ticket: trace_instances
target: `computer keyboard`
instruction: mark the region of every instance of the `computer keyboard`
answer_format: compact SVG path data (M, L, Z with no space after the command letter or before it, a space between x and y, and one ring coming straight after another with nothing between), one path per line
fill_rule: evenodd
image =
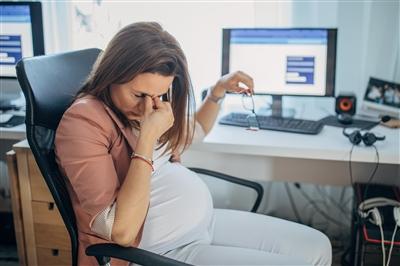
M278 131L282 131L294 133L309 134L318 134L322 129L324 125L320 122L316 121L299 119L274 117L270 116L257 115L257 119L260 129L274 130ZM219 124L228 125L238 126L243 127L249 127L249 121L247 118L249 115L249 113L240 113L234 112L228 114L224 116L219 120Z
M25 121L25 116L19 115L0 114L0 127L10 128L24 123Z

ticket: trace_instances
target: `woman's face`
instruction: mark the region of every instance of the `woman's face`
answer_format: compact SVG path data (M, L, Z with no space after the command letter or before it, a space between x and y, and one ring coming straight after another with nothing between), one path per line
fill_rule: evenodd
M153 98L162 96L163 94L167 93L173 82L174 76L164 76L157 73L143 73L136 76L135 78L128 82L123 84L111 84L111 97L114 104L118 109L121 112L126 116L128 120L141 120L144 113L144 99L147 95Z

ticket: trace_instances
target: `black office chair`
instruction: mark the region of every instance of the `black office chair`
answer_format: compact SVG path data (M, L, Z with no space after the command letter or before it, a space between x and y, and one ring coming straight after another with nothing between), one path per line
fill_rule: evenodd
M28 142L41 172L59 210L71 238L72 265L77 265L78 235L75 216L65 182L55 161L54 146L55 131L64 112L72 102L75 95L88 75L101 50L97 49L88 49L53 55L28 58L20 60L16 66L17 77L26 99L26 126ZM86 255L95 256L100 266L109 263L111 257L121 259L141 265L157 265L161 266L178 265L189 265L157 254L136 248L124 247L114 244L96 244L86 248ZM257 193L257 197L251 211L256 212L263 195L263 189L260 184L211 171L197 168L190 168L195 172L212 176L254 189Z

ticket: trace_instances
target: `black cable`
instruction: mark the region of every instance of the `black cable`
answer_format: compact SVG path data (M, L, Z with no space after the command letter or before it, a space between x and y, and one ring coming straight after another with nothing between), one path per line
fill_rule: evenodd
M328 198L328 200L332 202L334 206L341 211L345 218L350 219L348 216L347 218L348 212L333 198L324 190L317 185L316 188L317 192L324 198Z
M367 182L366 187L364 191L364 193L360 201L364 201L366 199L368 188L374 177L379 166L379 161L380 161L379 157L379 153L377 148L375 145L371 145L374 147L376 155L377 160L374 168ZM353 192L355 197L359 197L357 196L354 186L352 168L352 156L353 150L355 145L353 144L350 150L349 155L349 170L350 180ZM350 263L348 259L347 261L347 256L348 256L351 250L351 246L349 246L346 250L342 256L341 260L341 264L344 265L350 265ZM352 210L355 211L357 210Z
M349 155L349 167L350 183L353 190L354 195L356 195L354 187L354 185L352 173L352 163L351 161L353 150L355 146L354 144L353 144L350 150Z
M376 155L377 160L373 171L372 171L371 175L368 180L364 192L363 196L361 200L362 201L366 199L368 188L375 175L377 170L379 166L379 161L380 161L379 157L379 153L377 147L374 145L371 146L374 147ZM352 168L352 156L353 150L355 145L353 144L349 154L349 167L350 181L353 188L354 195L357 196L357 195L355 192L353 179Z
M339 203L343 203L343 201L345 193L345 187L343 187L341 191L341 193L339 199Z
M379 166L379 160L380 162L379 153L377 147L374 145L371 146L374 147L376 153L377 163L376 161L375 167L370 177L367 182L366 187L364 191L363 200L367 199L366 198L368 189L370 184L376 173Z
M293 197L288 184L289 183L285 182L284 185L288 195L290 203L291 203L291 206L298 221L299 222L303 224L303 222L300 216L294 201L293 198Z
M315 209L319 214L328 220L329 220L339 226L343 226L346 227L346 225L339 221L331 217L318 207L318 205L301 189L300 184L296 183L295 185L299 190L303 196Z

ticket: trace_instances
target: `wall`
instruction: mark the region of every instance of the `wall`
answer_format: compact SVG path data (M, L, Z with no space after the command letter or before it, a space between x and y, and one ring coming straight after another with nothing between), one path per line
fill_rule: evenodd
M381 1L373 0L360 2L355 1L303 2L294 2L292 11L293 17L292 24L295 26L305 26L338 27L337 63L336 72L336 92L345 91L352 91L361 99L364 95L365 90L369 77L373 76L381 79L400 82L400 72L399 68L400 56L399 52L400 48L400 5L398 1Z

